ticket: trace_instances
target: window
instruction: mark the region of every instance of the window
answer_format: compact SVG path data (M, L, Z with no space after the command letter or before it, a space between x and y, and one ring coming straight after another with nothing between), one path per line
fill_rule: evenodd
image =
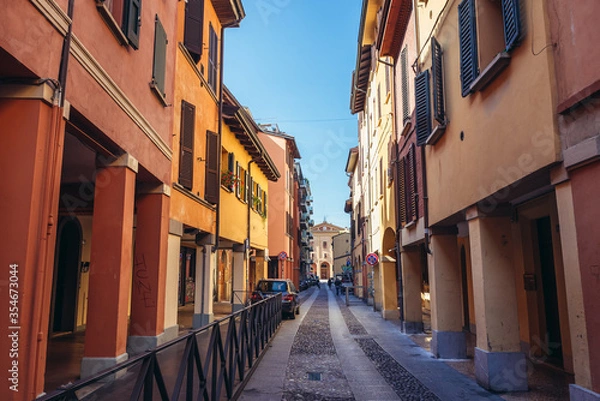
M168 42L166 33L157 15L156 14L155 21L154 55L153 59L152 80L150 85L161 101L166 105L165 83L166 61L167 42Z
M390 91L390 69L389 65L385 64L384 63L385 82L385 94L387 95Z
M236 161L236 175L237 179L236 194L237 197L244 202L248 202L248 195L247 180L248 178L246 170Z
M206 159L205 182L205 199L209 202L214 204L218 203L218 199L220 186L219 179L219 159L220 155L218 145L218 134L211 131L206 131L206 154L205 161Z
M465 97L475 91L484 89L508 64L510 60L508 53L518 45L522 35L519 0L490 1L486 0L464 0L458 5L460 63L462 96ZM480 73L482 66L484 70Z
M421 146L425 144L431 132L431 111L429 70L425 70L415 77L415 102L416 124L417 145Z
M230 191L233 191L236 183L236 178L234 170L235 167L234 162L234 155L232 152L228 152L225 148L221 148L221 185Z
M179 184L190 190L192 189L193 179L194 142L195 120L195 106L185 101L182 101L180 136L180 149L179 172Z
M138 49L139 45L139 32L141 21L140 10L141 12L141 0L96 0L97 8L103 18L115 36L123 45L130 44L133 49Z
M381 106L382 102L381 95L381 89L380 84L378 84L377 89L377 113L378 119L379 121L382 117L382 110Z
M327 245L327 241L323 241L323 249L327 249L328 243Z
M440 124L445 125L446 120L445 111L444 94L443 71L443 64L442 60L443 52L442 47L435 37L431 37L432 69L433 93L433 105L434 117L438 122Z
M218 59L218 38L216 33L211 23L209 27L209 49L208 72L208 84L216 94L217 75Z
M405 123L409 120L410 116L409 93L409 76L408 55L408 51L406 46L401 53L401 81L402 103L402 112L403 122Z
M197 64L201 58L203 47L203 34L204 12L204 0L186 0L185 9L184 45Z

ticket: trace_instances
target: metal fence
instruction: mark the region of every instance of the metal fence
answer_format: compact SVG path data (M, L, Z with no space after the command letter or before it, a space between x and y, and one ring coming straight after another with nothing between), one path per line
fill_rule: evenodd
M253 369L280 325L282 320L281 305L281 294L277 294L228 316L146 352L135 356L124 362L101 372L94 376L76 382L37 399L36 401L95 401L102 400L119 401L156 400L165 401L198 400L211 401L236 399Z

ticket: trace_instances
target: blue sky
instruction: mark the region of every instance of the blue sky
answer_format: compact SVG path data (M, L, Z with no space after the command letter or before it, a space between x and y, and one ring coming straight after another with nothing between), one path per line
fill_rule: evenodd
M304 174L310 181L314 202L314 219L317 224L326 218L328 222L344 227L349 227L349 216L343 210L344 201L349 197L348 178L344 171L349 149L357 144L357 123L349 108L351 74L355 66L358 29L362 0L245 0L244 5L247 14L240 27L226 30L225 41L224 80L241 104L249 108L258 123L277 123L281 130L295 137L302 157L301 163Z

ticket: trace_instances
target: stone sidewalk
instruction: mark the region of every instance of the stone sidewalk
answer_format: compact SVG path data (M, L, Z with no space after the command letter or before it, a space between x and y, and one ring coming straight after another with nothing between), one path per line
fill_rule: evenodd
M484 390L468 378L426 352L398 330L397 326L384 320L367 305L361 304L346 307L342 297L337 297L323 285L321 289L314 287L302 294L301 314L294 320L285 321L238 399L247 401L294 400L354 400L358 401L377 400L488 400L503 401L500 397Z

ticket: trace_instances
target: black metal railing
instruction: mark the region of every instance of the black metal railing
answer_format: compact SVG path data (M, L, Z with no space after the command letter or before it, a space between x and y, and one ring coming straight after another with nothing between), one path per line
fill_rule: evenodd
M91 377L73 383L39 398L35 401L91 401L102 400L119 401L158 400L163 401L198 400L211 401L236 399L253 369L280 325L282 320L281 305L281 294L277 294L228 316L146 352L133 357L126 361Z

